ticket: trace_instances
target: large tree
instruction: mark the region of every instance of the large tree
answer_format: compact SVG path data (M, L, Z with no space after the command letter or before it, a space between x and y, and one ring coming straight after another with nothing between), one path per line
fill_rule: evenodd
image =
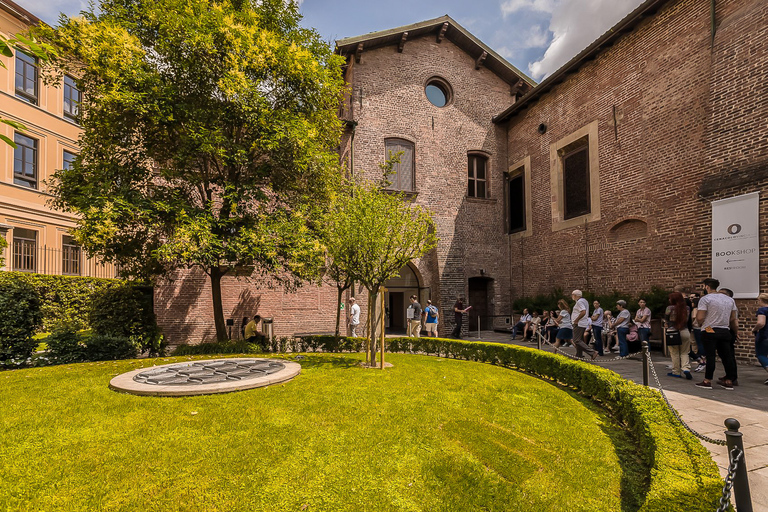
M361 283L369 293L368 304L369 341L367 349L367 358L372 366L376 364L376 355L378 331L376 327L383 322L381 308L377 306L377 298L386 281L398 275L401 269L412 260L422 256L438 244L431 213L420 206L411 204L404 195L385 191L387 172L391 170L391 160L384 166L385 177L383 182L366 182L350 185L348 193L338 195L325 227L328 239L335 242L328 245L328 250L334 262L344 274Z
M323 263L323 251L312 224L329 200L340 175L336 149L342 127L336 113L343 90L342 61L314 31L299 27L300 17L296 2L272 0L103 0L98 8L78 18L62 19L57 29L40 29L60 50L52 65L75 76L83 94L78 117L82 126L81 151L72 168L57 172L51 185L55 205L80 216L74 237L91 253L119 264L123 271L147 276L179 268L201 268L210 276L217 338L227 338L221 299L221 278L244 267L278 279L289 286L315 278Z

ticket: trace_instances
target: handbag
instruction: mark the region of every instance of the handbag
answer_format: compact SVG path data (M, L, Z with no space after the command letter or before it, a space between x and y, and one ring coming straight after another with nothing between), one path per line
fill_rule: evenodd
M678 346L682 344L682 340L680 332L678 330L670 329L666 329L665 334L666 342L667 346Z

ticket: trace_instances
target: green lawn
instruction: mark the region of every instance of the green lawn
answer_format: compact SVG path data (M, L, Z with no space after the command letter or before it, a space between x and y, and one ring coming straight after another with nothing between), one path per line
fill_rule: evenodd
M388 355L395 368L384 371L358 368L361 354L321 355L301 359L302 373L288 384L228 394L185 398L140 397L113 392L106 387L113 376L142 366L192 359L188 357L82 364L0 372L0 510L294 511L510 511L636 511L647 471L638 464L627 435L589 401L532 377L491 365L420 356Z

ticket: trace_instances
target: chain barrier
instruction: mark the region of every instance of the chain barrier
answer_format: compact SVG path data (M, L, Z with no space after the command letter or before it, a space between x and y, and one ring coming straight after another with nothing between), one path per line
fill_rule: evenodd
M728 508L730 504L731 492L734 482L734 478L740 461L743 455L743 451L738 448L739 447L734 446L730 453L730 462L727 475L725 479L725 484L723 488L722 495L719 502L721 504L715 512L725 512Z
M603 358L599 360L590 358L581 357L574 355L562 350L558 347L548 341L541 333L537 331L536 334L544 344L548 345L554 349L555 351L572 359L579 360L586 362L600 362L602 363L628 359L642 354L642 351L638 352L629 354L625 356L616 356L612 358L608 359Z

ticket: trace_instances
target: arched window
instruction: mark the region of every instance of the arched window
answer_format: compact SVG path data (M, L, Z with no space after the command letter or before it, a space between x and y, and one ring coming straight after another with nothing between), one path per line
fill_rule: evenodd
M403 139L391 138L385 140L385 158L389 159L398 154L399 154L399 163L395 163L392 169L392 173L388 177L390 184L387 188L391 190L395 190L411 192L415 190L414 143Z

